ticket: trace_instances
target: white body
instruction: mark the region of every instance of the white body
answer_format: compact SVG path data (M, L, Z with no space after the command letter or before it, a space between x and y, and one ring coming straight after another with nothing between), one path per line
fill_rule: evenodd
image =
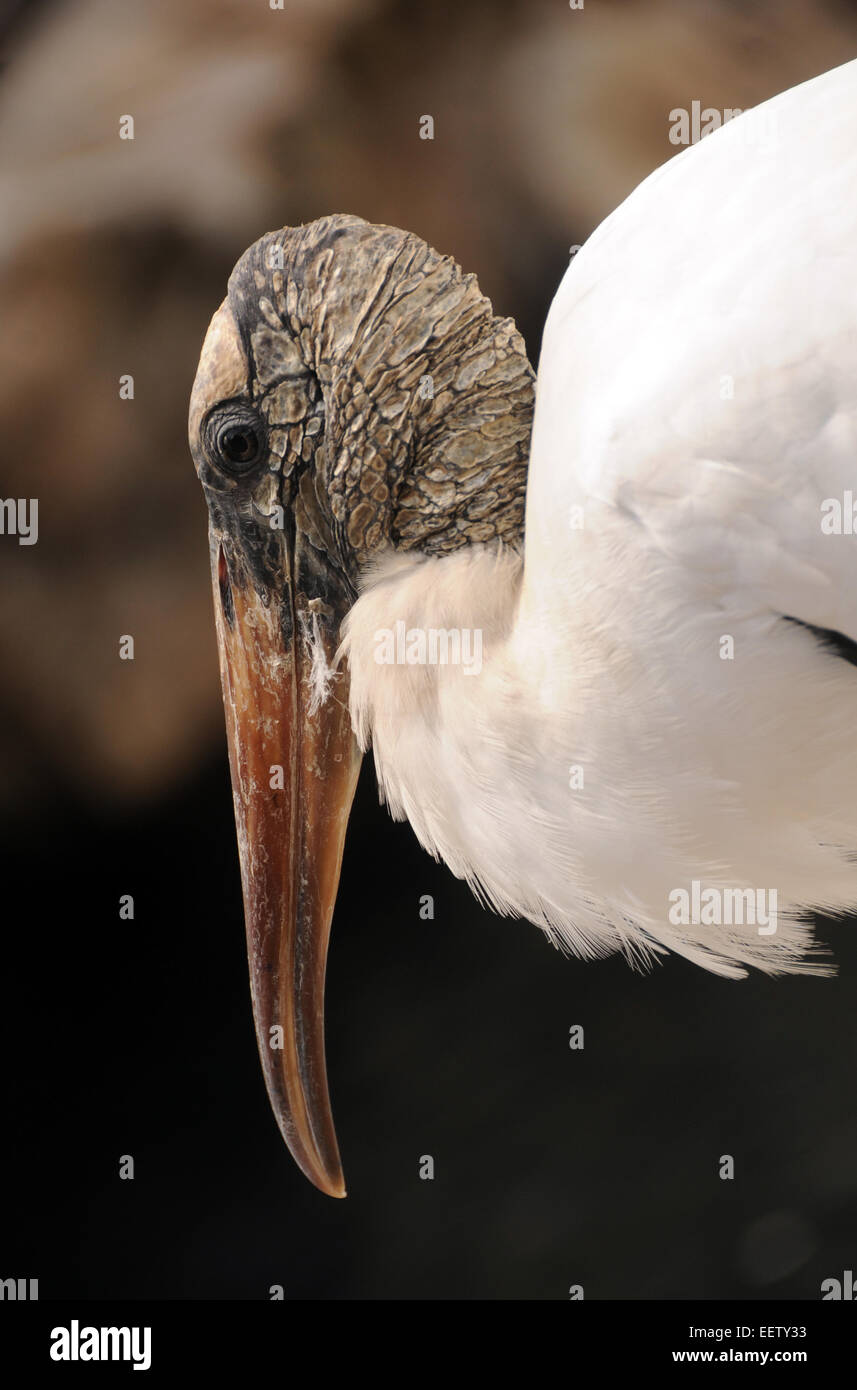
M857 639L857 545L847 493L857 494L857 62L784 94L732 122L658 169L601 225L570 265L550 310L539 369L523 557L474 549L433 561L401 555L381 565L348 617L346 633L353 724L365 746L371 736L381 788L394 814L408 816L420 840L499 909L537 921L563 947L588 956L621 949L637 960L668 947L722 974L809 969L804 910L857 907L857 670L784 615ZM378 666L376 632L401 620L411 627L482 629L484 650L479 674L455 666ZM702 887L776 892L776 929L761 931L755 922L675 922L675 893ZM843 534L828 534L836 515L830 499L844 506Z

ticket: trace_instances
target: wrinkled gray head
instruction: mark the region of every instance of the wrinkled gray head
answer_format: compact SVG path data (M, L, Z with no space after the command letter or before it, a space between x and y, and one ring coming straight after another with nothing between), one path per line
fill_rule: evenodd
M310 532L355 584L361 565L380 549L392 546L440 555L469 542L521 539L535 379L513 321L494 317L474 278L412 234L341 214L264 236L241 257L230 278L227 299L213 322L202 356L191 408L191 446L211 506L213 492L244 514L245 525L269 515L275 505L294 511L299 528Z

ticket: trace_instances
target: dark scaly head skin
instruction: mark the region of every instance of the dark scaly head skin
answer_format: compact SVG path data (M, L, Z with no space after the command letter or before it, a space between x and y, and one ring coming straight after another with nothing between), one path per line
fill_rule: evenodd
M521 542L535 379L519 335L510 319L496 318L474 279L412 234L347 216L332 216L264 236L244 253L230 277L227 297L208 330L191 399L189 441L209 508L212 574L243 884L257 1036L269 1094L284 1137L303 1171L326 1193L345 1195L323 1064L323 986L327 947L345 831L360 759L347 715L347 678L340 670L328 678L319 697L318 666L332 663L342 621L359 590L362 568L389 548L438 556L480 541ZM283 767L283 787L272 786L271 767Z
M269 431L270 467L278 469L280 502L293 505L305 472L311 472L316 497L305 504L326 517L341 558L351 568L387 545L441 555L469 542L521 539L534 381L522 340L511 320L494 317L474 278L412 234L345 216L333 216L262 237L240 258L229 281L228 303L238 327L250 370L250 394ZM270 481L259 501L273 500Z

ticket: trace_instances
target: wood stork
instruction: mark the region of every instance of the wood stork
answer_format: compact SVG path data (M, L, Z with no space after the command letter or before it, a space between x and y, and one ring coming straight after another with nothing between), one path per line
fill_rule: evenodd
M345 1195L323 1064L323 985L330 924L360 753L372 745L382 799L493 909L531 919L563 950L591 957L618 951L640 964L669 949L723 975L824 971L804 915L812 907L841 912L857 905L857 534L857 63L849 63L745 113L654 171L598 229L571 262L547 318L533 421L533 374L512 321L495 317L473 278L411 234L340 215L265 235L240 258L206 336L190 407L190 444L209 507L211 562L257 1030L269 1095L286 1141L304 1172L326 1193ZM455 639L480 634L480 664L458 661ZM759 892L768 893L768 913L752 914Z

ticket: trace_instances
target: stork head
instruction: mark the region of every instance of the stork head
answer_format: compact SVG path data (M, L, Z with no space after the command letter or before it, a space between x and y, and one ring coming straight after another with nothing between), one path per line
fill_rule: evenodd
M208 504L211 567L257 1035L268 1092L284 1138L301 1169L322 1191L340 1197L345 1191L329 1101L324 1057L323 996L327 948L347 822L360 762L348 712L347 672L334 669L340 625L358 595L366 563L390 548L441 555L471 542L521 538L534 377L513 321L496 318L474 279L413 235L346 215L266 235L241 256L205 340L190 402L190 448Z

